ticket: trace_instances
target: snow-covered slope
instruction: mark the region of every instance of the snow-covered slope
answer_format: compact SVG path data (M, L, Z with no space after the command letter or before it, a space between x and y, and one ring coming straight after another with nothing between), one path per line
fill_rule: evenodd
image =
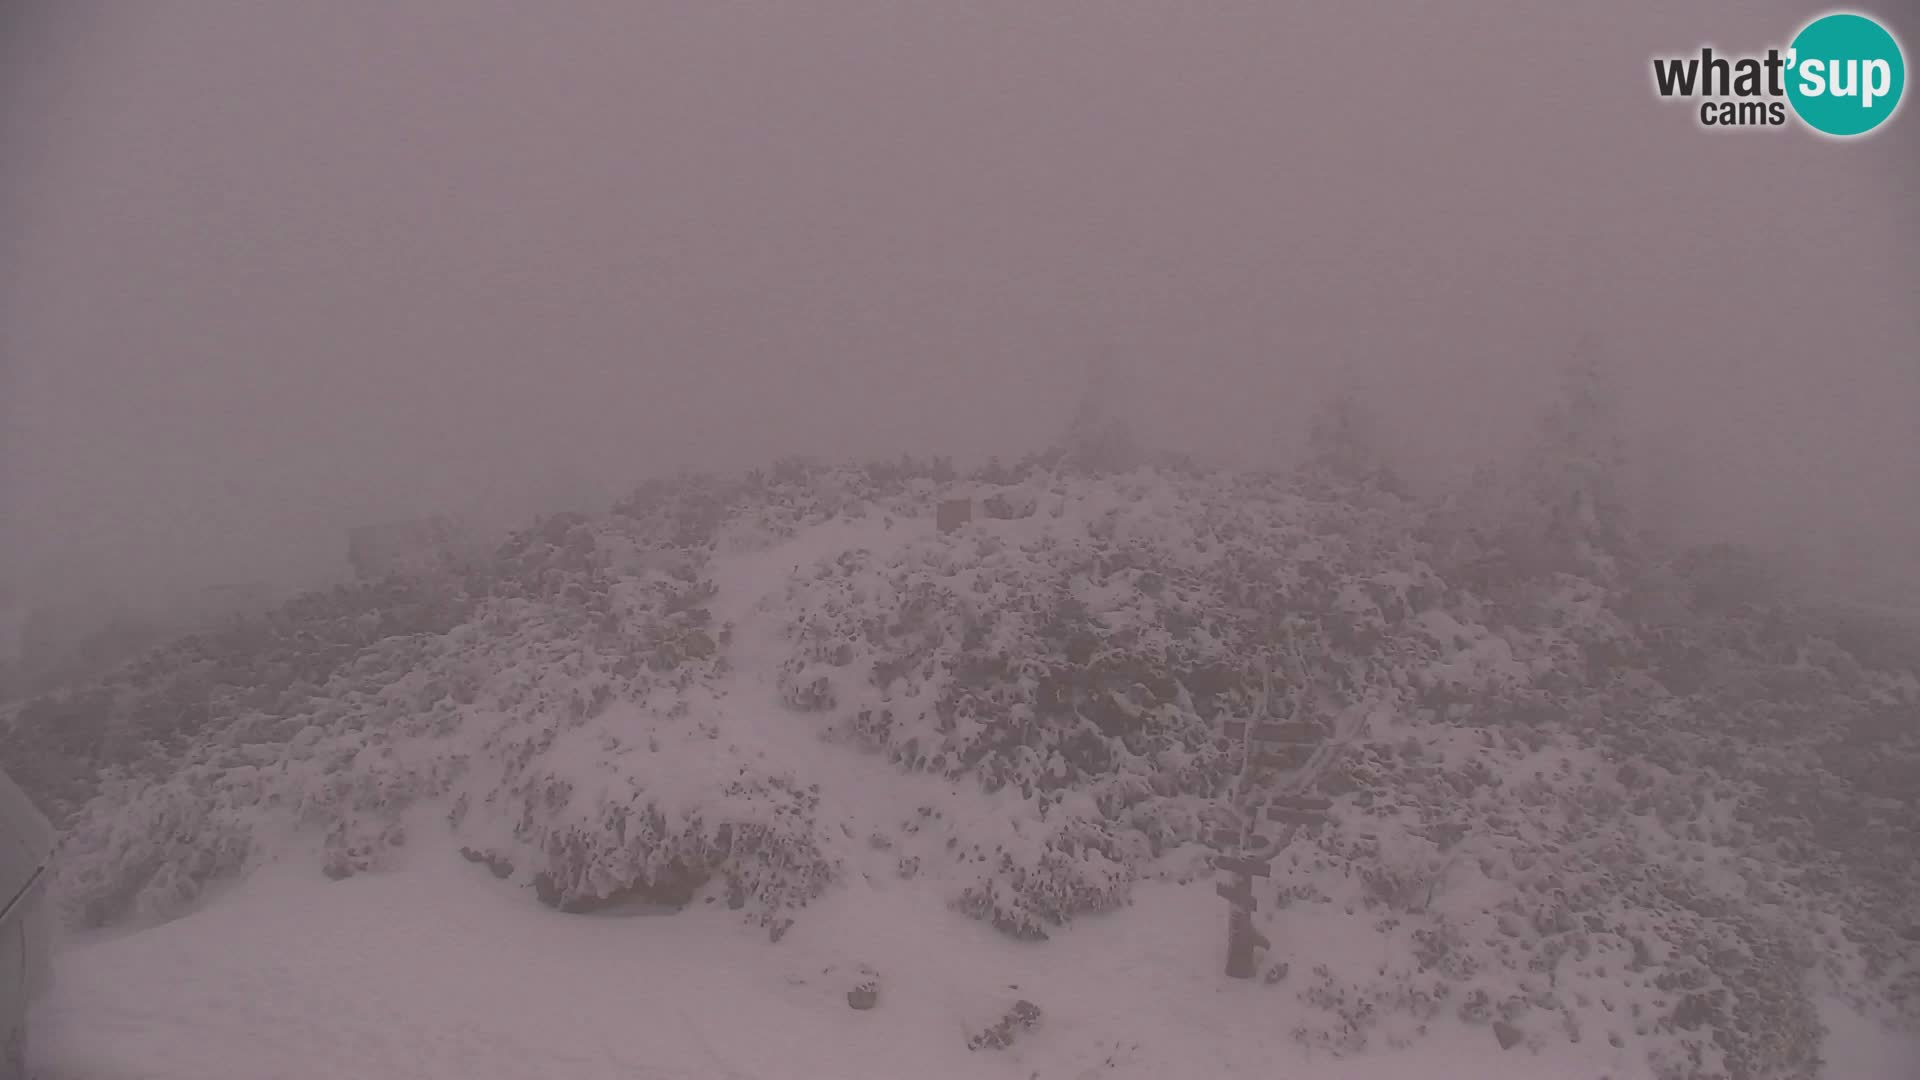
M247 630L179 642L95 685L27 704L0 726L9 762L67 829L56 886L77 928L162 926L72 951L75 976L53 1005L56 1067L81 1068L84 1024L153 1009L103 976L115 964L143 971L223 933L279 935L282 910L319 907L384 982L364 1000L338 967L312 975L317 1011L376 1041L358 1075L414 1060L381 1009L415 989L447 1007L416 1014L438 1042L411 1076L466 1068L486 1052L583 1055L501 1075L1008 1075L1007 1051L968 1052L965 1040L1025 996L1046 1019L1014 1044L1045 1075L1230 1075L1311 1054L1333 1075L1372 1077L1449 1060L1480 1076L1496 1059L1518 1076L1813 1077L1825 994L1910 1023L1920 1002L1915 860L1920 688L1909 657L1767 604L1731 603L1725 557L1658 566L1611 534L1542 517L1541 539L1466 526L1365 485L1167 469L1088 477L1035 464L963 478L907 463L655 484L606 514L548 517L457 577L384 582L305 597ZM1318 783L1331 820L1301 831L1257 888L1259 929L1274 943L1249 984L1220 978L1225 919L1204 842L1247 763L1226 725L1279 711L1293 723L1361 733ZM880 969L881 1008L858 1013L806 972L817 963L839 981L862 962ZM727 1037L720 1000L746 1001L789 1041ZM238 951L203 992L231 1001L268 974ZM125 1043L165 1052L164 1023L197 1024L191 998ZM713 1029L668 1007L681 991L716 1003ZM471 920L470 961L426 911ZM941 533L935 505L968 497L975 520ZM645 1003L621 1026L619 971ZM569 917L685 907L669 920ZM496 961L525 978L485 998Z
M1361 920L1321 906L1280 924L1275 941L1302 969L1278 985L1222 980L1218 968L1220 908L1207 889L1145 885L1130 908L1039 946L1017 943L971 922L946 916L938 890L923 882L865 881L827 898L775 949L727 914L705 906L671 917L564 917L536 906L439 845L424 845L403 869L332 884L289 864L265 868L196 913L158 928L75 946L64 952L60 984L35 1015L40 1080L528 1080L896 1080L901 1077L1066 1080L1287 1076L1296 1080L1638 1080L1654 1075L1643 1058L1602 1038L1504 1052L1483 1028L1441 1021L1413 1045L1342 1058L1312 1051L1292 1036L1310 960L1351 981L1394 952ZM1834 1080L1909 1080L1920 1057L1920 1039L1884 1029L1829 1001L1822 1012L1831 1027L1826 1075ZM1041 1022L1004 1050L969 1051L965 1040L1024 999L1041 1007ZM847 1008L846 993L871 976L878 974L879 1006L864 1013Z

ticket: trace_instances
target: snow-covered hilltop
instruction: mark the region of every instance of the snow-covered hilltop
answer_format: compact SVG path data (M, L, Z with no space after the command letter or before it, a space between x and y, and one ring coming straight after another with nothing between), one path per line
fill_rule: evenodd
M1304 1044L1342 1054L1416 1042L1443 1025L1486 1025L1502 1047L1607 1046L1662 1077L1812 1077L1817 1070L1820 986L1885 1015L1920 1021L1920 650L1910 638L1791 602L1736 548L1665 552L1626 530L1584 447L1436 506L1396 495L1372 464L1263 476L1166 465L1103 473L1050 457L963 477L937 461L825 467L789 462L743 478L653 482L605 513L553 515L458 570L310 593L250 625L174 642L97 682L26 703L0 723L0 753L66 830L56 891L74 925L95 927L178 916L214 885L268 862L307 864L335 879L379 872L412 843L448 843L553 908L724 903L781 937L824 895L887 879L937 883L953 912L1036 941L1127 905L1145 880L1210 888L1210 830L1231 821L1225 795L1246 761L1225 726L1260 714L1277 686L1291 720L1360 733L1317 784L1331 820L1303 829L1256 888L1273 1020ZM1288 923L1333 919L1370 944L1364 967L1288 943ZM972 520L943 531L936 508L964 498Z

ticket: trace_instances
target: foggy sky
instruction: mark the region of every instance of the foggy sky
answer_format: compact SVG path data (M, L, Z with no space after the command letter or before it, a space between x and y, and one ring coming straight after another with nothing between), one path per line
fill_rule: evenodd
M1158 442L1212 459L1274 465L1295 449L1306 409L1331 388L1357 385L1387 414L1416 473L1439 480L1516 444L1578 334L1591 330L1621 377L1644 473L1699 532L1896 558L1920 545L1920 116L1910 100L1886 131L1846 144L1794 130L1710 132L1650 89L1651 55L1780 45L1817 7L1786 5L1321 4L1093 5L754 4L182 1L67 5L0 23L0 421L6 566L25 595L306 578L341 567L345 526L426 511L515 513L607 498L647 476L686 465L735 470L786 453L1020 455L1058 434L1092 361L1127 369ZM1880 6L1910 54L1920 49L1912 5Z

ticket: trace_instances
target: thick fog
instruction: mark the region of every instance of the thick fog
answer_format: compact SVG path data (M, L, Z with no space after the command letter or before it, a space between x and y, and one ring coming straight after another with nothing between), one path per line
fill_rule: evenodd
M1229 5L1199 15L1184 5L790 5L411 3L64 4L6 22L0 112L0 342L6 568L21 598L161 594L217 581L309 581L342 570L345 527L437 510L490 519L606 499L644 477L688 465L733 470L787 454L1022 454L1058 433L1093 365L1124 371L1141 422L1161 445L1225 462L1284 463L1316 398L1355 386L1392 420L1408 470L1435 484L1515 445L1583 333L1618 374L1648 491L1692 530L1894 566L1920 547L1920 119L1910 102L1887 131L1846 144L1798 130L1702 131L1685 105L1655 99L1647 67L1652 54L1781 45L1814 9L1790 5ZM1911 53L1920 38L1910 10L1884 9Z

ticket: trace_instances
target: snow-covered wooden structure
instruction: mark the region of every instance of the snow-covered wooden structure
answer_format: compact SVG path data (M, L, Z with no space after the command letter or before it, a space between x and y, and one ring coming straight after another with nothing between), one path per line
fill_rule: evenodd
M1270 862L1291 843L1299 829L1326 823L1333 800L1307 793L1354 737L1361 726L1351 720L1338 732L1317 721L1273 718L1280 713L1270 672L1264 676L1259 720L1228 719L1220 735L1230 743L1239 743L1244 765L1223 815L1234 824L1214 831L1207 839L1216 850L1212 866L1233 876L1215 885L1217 894L1229 902L1226 974L1234 978L1253 978L1257 969L1255 950L1271 945L1254 925L1253 912L1258 909L1251 879L1271 876ZM1258 832L1262 818L1282 828L1277 839ZM1300 715L1297 699L1286 713Z

